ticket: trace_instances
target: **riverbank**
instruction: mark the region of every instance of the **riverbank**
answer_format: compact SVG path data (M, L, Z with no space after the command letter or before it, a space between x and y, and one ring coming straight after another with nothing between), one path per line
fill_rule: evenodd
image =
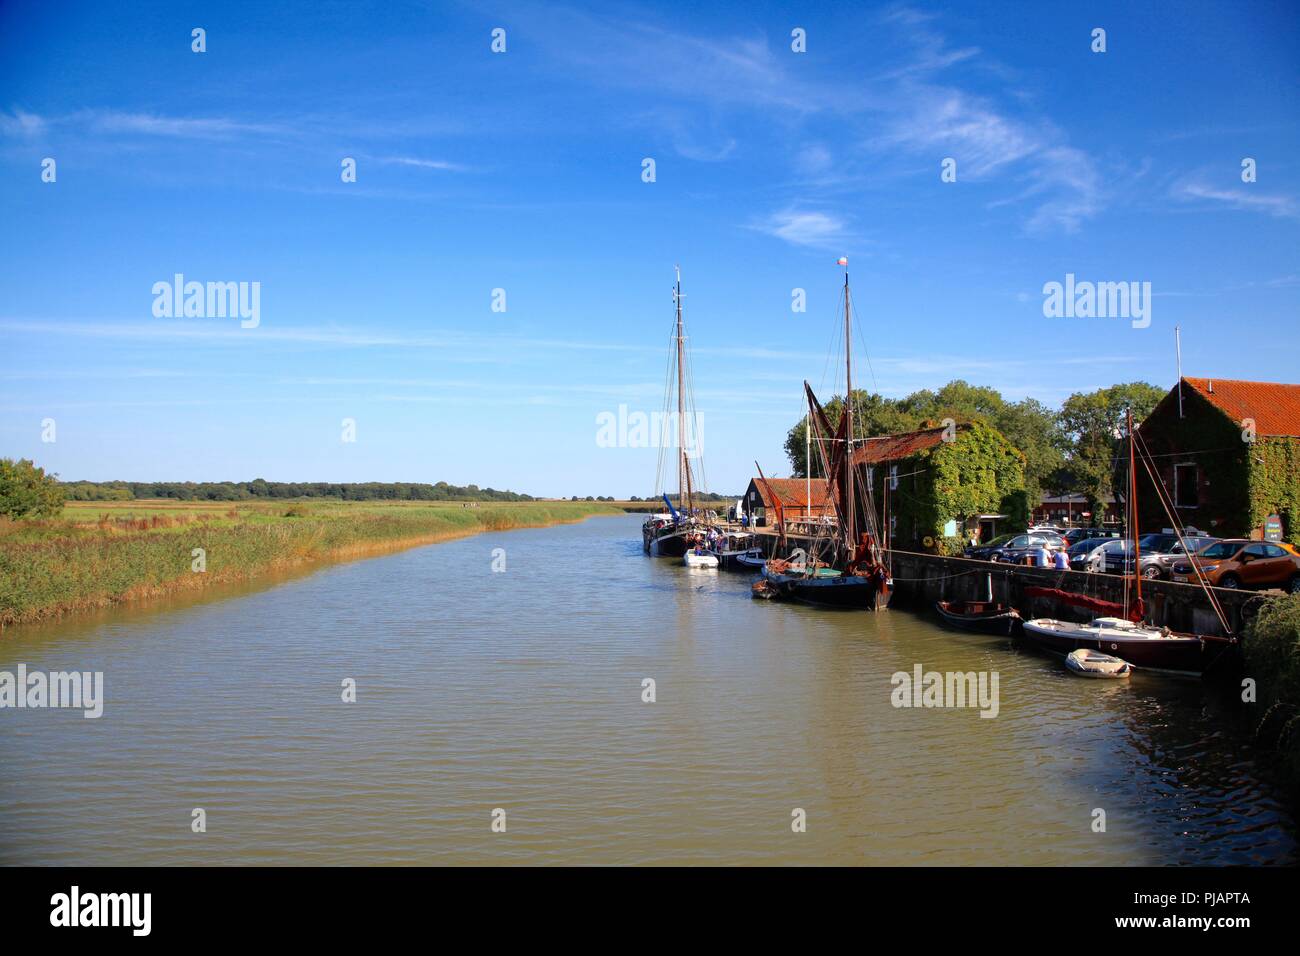
M617 508L597 502L532 501L519 503L327 501L318 499L232 504L219 502L151 501L69 503L60 519L33 521L0 521L0 628L104 607L252 579L263 574L313 562L350 560L485 532L577 522L596 515L620 514Z

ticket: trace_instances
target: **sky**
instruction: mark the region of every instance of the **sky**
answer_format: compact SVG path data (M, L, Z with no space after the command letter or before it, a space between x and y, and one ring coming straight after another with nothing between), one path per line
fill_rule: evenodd
M449 481L548 496L652 494L659 454L632 430L610 442L598 423L661 410L673 313L674 268L680 265L706 487L737 494L761 464L769 476L790 473L781 444L802 413L802 380L830 398L838 378L837 311L847 256L855 306L855 384L895 398L957 378L1056 406L1071 393L1138 379L1169 387L1176 380L1174 326L1181 327L1185 375L1300 382L1300 6L1293 2L788 4L228 3L10 3L0 15L0 457L28 457L67 480ZM1150 283L1149 318L1045 315L1045 284L1077 281ZM160 314L156 282L258 282L258 319Z

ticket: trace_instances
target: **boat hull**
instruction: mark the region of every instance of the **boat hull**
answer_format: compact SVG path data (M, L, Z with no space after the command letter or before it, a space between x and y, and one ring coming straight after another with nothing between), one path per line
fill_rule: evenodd
M760 551L738 551L736 552L723 552L718 555L720 567L725 570L744 572L752 572L761 571L766 559L762 555Z
M1187 636L1151 637L1118 635L1113 633L1087 634L1070 628L1068 624L1061 630L1057 621L1026 621L1023 625L1023 635L1027 642L1040 649L1063 657L1078 649L1096 650L1122 659L1138 669L1190 677L1201 677L1205 664L1205 645L1199 638Z
M765 573L765 578L782 597L821 607L879 610L888 604L889 592L881 590L873 579L855 575L840 575L832 577L815 577L802 575Z
M1017 630L1021 623L1020 615L1015 609L996 604L979 604L973 605L961 602L938 601L935 608L946 624L970 632L1004 636L1009 636Z
M645 551L653 557L682 558L688 549L688 544L685 532L676 531L665 534L647 536L644 545Z

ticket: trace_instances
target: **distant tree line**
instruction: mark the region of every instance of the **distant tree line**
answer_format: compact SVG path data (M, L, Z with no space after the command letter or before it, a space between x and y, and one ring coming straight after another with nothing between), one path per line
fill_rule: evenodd
M533 496L472 485L456 486L441 481L434 484L397 482L334 483L320 482L273 482L258 479L248 482L131 482L123 481L93 482L81 481L60 483L69 501L103 501L145 499L236 501L264 499L321 498L361 501L380 500L436 501L455 500L496 501L531 501Z

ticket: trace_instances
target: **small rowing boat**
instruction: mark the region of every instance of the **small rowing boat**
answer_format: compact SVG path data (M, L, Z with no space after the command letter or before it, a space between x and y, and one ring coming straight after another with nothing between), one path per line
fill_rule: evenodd
M695 568L717 569L719 565L717 556L710 552L697 547L687 551L683 557L684 564L688 567Z
M1073 651L1065 657L1065 664L1071 672L1083 677L1116 679L1129 677L1133 668L1128 662L1116 657L1085 648L1081 648Z
M1020 626L1021 618L1017 610L1002 603L990 601L938 601L934 607L944 621L952 626L975 632L1009 636Z

